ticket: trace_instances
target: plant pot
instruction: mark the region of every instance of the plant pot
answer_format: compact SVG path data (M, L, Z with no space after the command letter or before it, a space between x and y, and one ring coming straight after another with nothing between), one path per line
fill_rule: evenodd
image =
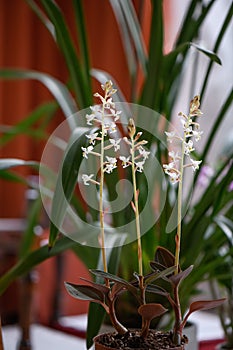
M183 333L188 339L189 340L187 345L185 346L185 350L198 350L199 348L199 346L197 338L197 326L196 324L191 322L187 322L186 326L184 328Z
M185 343L180 346L172 346L170 332L165 333L153 330L150 330L147 338L146 339L148 348L145 347L145 342L143 347L139 347L142 341L140 337L140 331L132 330L131 332L126 334L122 336L119 335L115 332L104 333L97 336L94 339L95 350L123 350L126 348L132 350L146 350L144 349L153 350L185 350Z

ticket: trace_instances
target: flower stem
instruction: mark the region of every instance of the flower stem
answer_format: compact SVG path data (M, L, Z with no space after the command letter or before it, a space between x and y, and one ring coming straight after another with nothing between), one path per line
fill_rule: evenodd
M131 136L132 148L132 167L131 165L132 173L132 180L133 184L134 200L135 211L136 229L137 238L138 248L138 257L139 271L139 275L142 276L143 276L142 257L141 234L140 231L139 208L138 210L138 193L136 183L136 177L135 158L135 145L133 136Z
M181 234L181 226L182 206L182 202L183 182L183 178L184 158L184 139L182 142L182 147L180 163L180 176L178 188L178 197L177 202L178 200L177 220L177 231L175 239L176 246L175 253L175 274L178 274L179 270L179 258L180 254Z
M100 148L101 146L100 155L100 181L99 192L100 196L99 203L100 221L101 235L101 249L103 265L104 272L108 272L106 255L105 244L105 239L104 222L104 218L103 197L104 177L104 109L105 107L103 103L102 112L101 133L101 139ZM106 278L106 284L108 287L109 283L109 282Z

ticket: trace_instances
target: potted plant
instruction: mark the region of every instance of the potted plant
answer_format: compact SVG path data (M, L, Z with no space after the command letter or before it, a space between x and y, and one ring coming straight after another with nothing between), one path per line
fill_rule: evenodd
M77 299L88 300L102 305L107 313L116 332L103 334L94 338L95 350L124 348L131 349L184 349L187 340L183 333L183 329L190 315L197 310L204 310L213 308L222 304L226 299L206 300L196 301L190 304L189 309L184 316L182 315L179 288L180 283L191 273L193 265L182 271L180 267L180 255L181 235L183 174L185 168L191 167L195 172L202 160L195 160L190 156L194 149L193 138L197 141L201 138L202 132L199 128L199 124L194 118L201 116L199 96L194 97L190 104L189 114L179 113L184 132L181 137L173 131L166 133L169 141L178 140L181 144L181 152L169 151L171 162L163 165L165 173L169 175L172 183L178 183L177 230L175 238L175 255L163 247L157 247L154 260L150 262L152 271L148 275L143 274L141 235L140 231L139 192L137 185L136 171L141 172L150 153L144 147L148 142L141 139L142 132L137 132L133 119L130 118L127 126L128 136L122 139L129 147L129 156L122 155L118 156L124 168L130 166L132 172L133 198L131 205L135 215L135 227L137 240L138 272L134 272L131 281L127 281L118 276L108 272L105 243L105 217L107 210L103 204L103 195L105 174L111 174L117 166L117 156L111 157L105 153L112 148L116 154L120 148L121 139L110 135L115 132L117 127L115 122L120 118L121 111L116 110L112 97L116 92L110 80L101 86L104 92L102 96L98 92L94 95L100 99L101 105L92 107L92 113L85 116L89 125L95 124L96 128L85 135L90 142L90 146L82 147L83 157L88 159L91 155L98 158L99 171L95 174L83 174L82 178L85 185L89 186L91 183L99 187L99 206L100 228L99 241L103 263L103 270L90 270L98 279L102 279L103 284L87 280L87 285L82 285L66 282L65 285L68 292ZM142 325L140 330L134 330L128 329L118 320L115 307L116 302L120 295L127 291L138 301L138 312L142 319ZM168 310L159 303L146 303L146 296L148 292L162 295L169 301L174 312L175 322L171 332L163 332L150 330L150 324L153 318L163 315ZM164 288L153 283L159 279L163 279L170 284L170 288ZM98 152L94 147L97 141L99 143ZM189 158L187 163L185 157Z
M202 80L201 94L203 98L207 90L209 77L214 63L221 63L217 53L229 25L232 13L230 8L216 37L212 52L196 44L202 26L216 1L212 1L205 5L199 1L193 0L190 4L171 52L163 53L163 31L164 23L162 7L162 1L152 1L150 41L147 52L141 34L141 26L131 2L127 3L121 2L119 7L114 7L115 1L111 2L117 19L123 34L122 38L131 75L130 84L132 100L142 105L150 107L162 113L170 120L179 94L180 82L187 62L190 46L209 57L210 61ZM57 103L52 102L51 107L56 109L58 103L67 118L72 114L78 111L77 105L82 108L86 107L91 104L92 96L90 80L92 76L103 83L109 76L108 72L91 69L88 58L87 38L81 1L77 7L77 1L73 11L78 23L79 47L78 54L75 50L75 45L70 34L67 30L68 24L62 11L55 2L45 0L40 2L40 8L33 1L29 2L35 12L43 22L65 58L70 75L69 89L75 97L75 102L65 84L45 73L18 69L3 69L0 73L3 79L35 79L41 82L52 92ZM210 220L208 213L212 203L214 207L214 214L220 213L222 203L227 203L230 199L224 196L220 206L217 200L232 177L232 171L224 178L224 166L216 172L216 179L222 175L220 182L211 182L200 200L191 207L191 214L183 223L183 244L181 250L188 254L181 254L182 260L182 267L187 268L195 261L199 265L186 279L190 282L179 286L183 304L187 305L191 295L196 292L199 281L213 278L214 268L222 263L222 257L217 257L213 263L208 260L210 249L205 256L202 253L207 244L204 236ZM55 246L49 252L46 246L40 248L32 252L30 243L25 245L25 249L15 267L0 278L0 292L2 293L11 282L21 274L26 272L42 261L67 249L72 249L85 263L89 267L96 267L98 263L98 255L95 250L80 245L66 237L59 236ZM154 247L158 244L174 252L174 244L168 235L162 234L166 228L167 218L171 211L171 205L168 201L158 226L153 228L142 238L145 254L143 261L149 256L152 260ZM200 159L206 159L220 124L224 122L226 114L232 103L232 92L230 92L216 114L216 121L212 128ZM124 246L120 261L120 270L123 276L130 279L137 265L136 254L132 253L135 243L131 245ZM10 180L25 181L12 175L11 169L20 165L27 166L31 163L16 159L2 159L1 164L0 175ZM94 319L100 326L103 316L99 308L97 313L92 303L90 307L89 328L88 336L91 340L97 328L91 323ZM18 128L13 129L13 134L21 133L24 129L28 134L36 114L33 114L24 119L30 123L20 123ZM136 90L137 68L140 64L143 68L143 83L140 91ZM158 143L157 154L164 159L167 151ZM52 247L59 235L52 227L53 232L50 243ZM196 185L202 168L201 163L194 180ZM110 272L115 273L118 268L116 262L111 265ZM116 227L121 216L115 214L113 220ZM138 200L143 200L143 190L139 179L140 196ZM33 230L30 230L29 242L33 242ZM110 197L115 195L111 189L111 183L108 187ZM218 250L218 243L213 239L214 248ZM79 202L76 210L81 211L81 206ZM173 189L171 185L169 191L172 197ZM148 146L155 146L148 140ZM52 181L56 182L56 177L52 176ZM70 173L76 170L71 166ZM73 74L78 71L79 75Z

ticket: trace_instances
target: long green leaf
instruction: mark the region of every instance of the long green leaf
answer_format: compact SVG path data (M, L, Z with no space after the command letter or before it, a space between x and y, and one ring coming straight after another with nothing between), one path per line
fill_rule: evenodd
M17 278L22 275L26 273L45 260L52 257L57 255L73 247L77 243L69 239L64 237L59 240L53 250L49 252L48 245L44 246L28 254L18 261L16 265L15 265L3 275L0 279L0 296L10 284L12 282ZM84 249L87 247L83 247Z
M143 39L139 22L133 5L130 0L122 0L118 1L111 0L110 2L114 11L117 20L119 25L119 29L121 30L122 34L122 38L127 58L129 71L131 71L132 75L136 74L137 63L138 61L141 65L144 74L145 76L147 71L146 68L147 56L145 46ZM134 55L135 50L137 55L137 60L136 62L134 58L135 54Z
M121 31L121 36L123 43L129 71L131 78L135 77L137 68L137 64L135 54L134 47L133 47L130 35L129 28L127 23L127 19L125 17L121 6L121 2L120 1L110 0L111 5L117 21L118 23L119 30Z
M160 111L160 107L159 103L160 99L160 81L161 65L163 57L163 17L162 0L152 0L152 19L150 35L149 54L147 65L147 78L144 85L143 89L140 104L153 108L156 110Z
M0 78L9 79L28 79L37 80L47 87L47 88L52 94L55 98L60 106L64 114L68 119L68 121L72 130L76 126L73 121L73 119L69 117L76 113L78 110L75 102L72 96L65 85L55 78L45 73L37 72L39 71L27 70L15 69L0 69Z
M23 258L29 251L32 246L35 237L35 233L34 230L39 221L39 217L41 213L42 203L41 204L41 199L39 196L31 205L31 206L28 210L26 228L23 234L22 240L21 240L20 244L20 248L19 257Z
M39 163L35 161L26 161L21 159L13 158L2 158L4 159L0 159L0 171L5 170L16 167L21 166L30 166L38 168L39 167Z
M85 133L89 130L86 128L76 128L72 134L62 161L60 167L54 194L53 199L51 215L50 235L49 242L50 248L54 245L60 229L56 227L61 225L67 212L67 202L69 203L71 199L77 180L77 176L79 168L83 158L81 148L86 142Z
M75 16L77 29L78 37L78 41L80 52L81 60L83 67L84 73L85 71L84 78L89 89L89 93L91 93L91 89L90 68L90 64L88 44L88 39L87 32L85 24L82 3L80 0L73 0Z
M28 181L24 177L17 175L19 174L11 173L10 171L6 170L0 170L0 178L7 181L16 182L26 185L28 185Z
M213 6L216 1L212 0L206 5L203 4L202 0L192 0L188 9L184 17L184 20L175 44L176 47L185 42L188 42L193 40L193 39L198 37L199 31L203 22L210 11L212 6ZM201 5L202 6L202 10L200 13L199 10ZM196 14L198 13L200 14L197 18Z
M57 104L54 102L49 102L40 105L31 113L25 118L17 124L7 128L5 133L3 129L3 134L1 137L0 142L0 146L2 146L9 142L11 140L17 135L28 134L26 135L34 136L36 135L45 137L45 132L44 130L40 131L40 126L37 125L37 127L35 130L31 128L35 123L42 119L45 119L45 117L49 117L54 114L57 108Z
M221 125L225 118L228 111L232 104L233 98L233 89L231 89L225 101L221 107L221 109L210 131L209 136L206 142L202 153L200 157L202 159L202 163L201 163L198 171L196 172L193 185L195 186L196 183L201 170L203 165L204 164L209 151L214 140L215 136L218 131L220 125Z
M37 15L38 17L42 22L48 30L55 40L56 40L55 29L51 21L47 18L43 12L34 0L26 0L26 1L28 4Z
M213 51L216 52L217 52L222 42L224 36L229 26L230 21L232 20L233 12L233 4L231 4L228 12L224 21L221 29L215 43ZM210 73L213 65L213 61L210 61L207 69L204 81L202 86L200 95L202 98L203 99L206 89Z
M91 104L92 100L91 96L91 92L88 87L84 78L84 72L81 65L80 61L76 53L74 45L65 20L64 16L55 1L47 0L40 0L48 16L55 27L57 43L63 54L65 58L70 74L70 78L75 92L76 98L79 103L79 106L81 109L87 107Z

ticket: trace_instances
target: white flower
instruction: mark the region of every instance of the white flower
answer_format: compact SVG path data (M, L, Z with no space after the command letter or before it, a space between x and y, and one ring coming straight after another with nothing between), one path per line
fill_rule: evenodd
M194 141L190 140L186 143L185 141L184 143L185 147L184 152L186 155L190 154L191 152L195 150L195 148L193 146L193 142Z
M88 154L93 150L93 146L88 146L87 148L83 147L81 147L81 148L83 152L83 157L87 159L88 159Z
M115 153L116 152L120 149L120 145L119 144L121 141L121 139L116 140L114 139L109 139L109 142L113 145Z
M170 178L171 183L174 184L178 182L179 182L180 178L180 174L175 172L170 172L172 173L168 173L168 174Z
M185 130L190 127L190 126L192 122L192 120L186 116L182 114L180 118L180 120L184 130Z
M84 185L90 186L89 185L89 183L94 175L95 174L86 175L88 174L84 174L82 175L82 179L84 183Z
M195 139L195 141L197 141L198 142L201 138L202 133L203 135L203 131L197 131L193 130L193 135Z
M166 132L165 130L165 133L167 137L167 141L171 143L172 143L173 139L176 137L176 133L174 131L172 132Z
M136 171L141 172L143 171L143 167L145 163L145 161L140 161L142 162L135 162L136 167Z
M116 124L113 122L112 121L109 125L109 123L105 123L104 126L104 133L105 137L107 135L107 131L109 131L110 134L115 132L117 131L116 128Z
M93 114L89 114L91 115L87 114L86 117L87 123L88 125L92 125L92 121L95 119L95 115Z
M109 126L109 133L113 133L117 131L116 128L116 124L113 122L111 122Z
M150 152L145 150L142 146L139 147L139 151L140 155L144 158L144 160L148 159L148 157L150 154Z
M112 116L113 118L114 116L114 121L115 121L119 120L120 116L120 113L121 115L122 111L117 111L113 109L110 109Z
M122 165L124 169L125 168L130 165L130 157L128 157L126 158L125 156L121 156L118 158L122 161Z
M107 161L105 165L105 172L110 173L117 167L117 159L114 157L110 157L106 156Z
M95 143L96 138L97 140L98 134L99 133L90 133L92 134L87 134L86 136L89 140L89 141L93 146Z
M174 163L176 163L179 159L180 161L180 155L177 151L176 154L174 151L170 151L168 154Z
M108 98L105 104L104 103L104 108L109 109L114 109L115 108L115 104L112 100L112 98Z
M169 175L171 170L173 170L175 166L176 165L172 162L168 163L170 164L163 164L164 172L168 174Z
M191 164L194 171L198 169L199 169L199 165L200 165L202 161L200 160L201 161L194 160L191 158L190 157Z
M192 135L192 126L189 126L184 129L185 135L185 137L188 137Z
M88 125L92 125L92 122L95 120L101 119L101 107L98 105L93 105L95 106L90 106L90 108L92 112L91 114L87 114L86 117L87 123Z

